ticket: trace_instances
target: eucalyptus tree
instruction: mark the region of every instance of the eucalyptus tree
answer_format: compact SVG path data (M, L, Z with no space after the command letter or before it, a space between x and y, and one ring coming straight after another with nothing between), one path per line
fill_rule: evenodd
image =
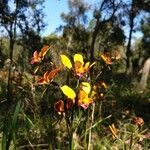
M128 31L126 39L127 43L126 52L126 73L128 74L132 73L133 69L132 60L133 51L132 53L132 45L133 33L135 33L140 27L140 22L142 21L142 17L140 16L144 16L143 14L150 11L150 1L148 0L142 0L144 1L138 0L123 0L122 17L124 21L125 19L126 26L126 30Z
M101 0L99 4L98 2L98 8L97 6L93 12L93 16L95 21L94 26L92 30L92 34L90 50L90 60L93 62L95 58L94 54L95 52L95 46L96 40L100 31L101 31L102 27L107 24L107 23L112 22L116 19L116 16L118 11L121 6L122 2L121 0L103 0L102 2Z
M0 3L0 27L5 33L8 36L9 40L9 53L10 65L8 79L8 84L7 88L8 96L8 106L11 101L12 101L11 87L11 73L13 58L14 46L18 37L18 36L22 36L30 32L31 34L31 29L39 34L41 29L41 27L43 24L42 18L40 15L42 14L42 10L41 7L44 1L45 0L31 0L33 1L25 0L1 0ZM32 35L30 35L30 38L32 38Z
M126 55L127 59L126 64L126 73L129 74L131 73L133 68L132 63L132 59L131 44L132 36L134 29L135 23L135 19L139 11L138 10L138 9L135 4L135 0L131 0L127 6L126 8L125 6L128 15L129 25L129 32L127 46Z
M150 51L149 47L150 43L150 15L149 13L149 17L145 18L145 20L142 24L141 29L143 34L142 41L142 47L145 52L145 53L144 55L145 59L149 57L150 57Z
M68 3L69 8L69 12L67 14L63 13L61 15L62 18L65 23L65 25L63 27L63 37L68 41L67 45L67 49L74 49L79 50L82 46L82 50L86 49L86 45L88 45L84 43L86 42L87 44L88 38L88 31L87 33L86 29L87 13L89 9L89 5L83 0L69 0Z
M12 120L11 116L12 106L15 102L13 91L12 78L11 79L12 73L12 66L13 60L14 48L15 44L19 37L25 36L25 34L29 36L29 39L33 38L32 37L31 31L33 31L39 34L43 23L42 21L43 17L41 17L42 11L41 7L44 1L45 0L1 0L0 3L0 30L4 30L3 31L8 38L9 40L9 54L8 59L9 57L10 65L8 71L8 77L7 90L7 95L5 105L5 111L6 111L3 128L2 146L1 149L9 149L9 147L15 131L13 130L16 130L12 128L15 127L10 123ZM31 34L26 34L29 33Z
M143 90L147 87L148 83L148 79L150 74L150 51L149 47L150 43L150 14L149 17L148 17L144 20L146 21L142 23L142 27L141 27L143 35L141 42L142 52L141 51L142 55L141 57L140 55L140 59L142 59L144 63L143 67L142 68L139 73L141 73L141 79L139 85L140 89Z
M150 0L135 0L135 3L139 10L143 10L147 12L150 12Z

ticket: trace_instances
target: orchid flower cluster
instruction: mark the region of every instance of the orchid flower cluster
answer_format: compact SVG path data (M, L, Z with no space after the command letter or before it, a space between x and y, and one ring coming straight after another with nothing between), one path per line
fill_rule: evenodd
M43 76L38 77L37 82L40 85L51 84L51 83L57 74L58 74L64 69L66 69L70 71L76 77L79 82L78 88L77 86L76 89L73 89L67 85L63 85L59 87L61 92L66 96L65 100L61 100L61 99L56 102L54 106L55 110L60 114L64 113L68 110L72 108L72 106L76 104L76 105L86 109L88 108L90 104L94 102L97 88L98 87L100 86L105 88L106 89L108 88L106 84L104 82L100 82L100 84L98 85L91 86L91 85L87 80L87 75L91 67L95 65L95 62L92 63L88 62L84 62L84 59L82 55L80 54L75 54L73 57L73 61L72 61L65 55L63 54L59 56L63 66L55 68L52 70L47 70L43 75ZM39 53L36 50L34 53L32 58L31 59L31 64L37 64L41 63L47 53L50 49L50 47L48 46L44 46ZM111 60L109 60L109 57L104 54L102 54L101 57L106 63L107 64L111 64ZM99 93L101 94L102 97L103 95L103 93Z
M100 56L107 66L108 65L112 65L114 61L119 60L121 57L120 53L118 51L114 51L112 55L110 53L106 52L101 53Z
M56 75L61 71L61 70L60 66L59 68L56 68L52 70L47 70L42 77L39 77L37 83L40 84L50 84L53 80ZM48 46L44 46L39 53L36 51L33 53L33 57L31 59L31 64L37 64L41 63L47 53L50 49L50 47ZM39 68L39 65L36 70L35 69L34 73L38 73L37 72Z
M63 92L63 94L67 97L65 102L62 100L57 101L55 104L55 110L60 114L65 113L65 111L69 110L74 104L78 104L76 105L83 107L81 108L87 109L90 103L91 104L93 101L91 97L90 98L91 87L89 83L87 82L81 82L81 85L78 93L75 93L75 91L73 89L66 85L60 87L62 92Z

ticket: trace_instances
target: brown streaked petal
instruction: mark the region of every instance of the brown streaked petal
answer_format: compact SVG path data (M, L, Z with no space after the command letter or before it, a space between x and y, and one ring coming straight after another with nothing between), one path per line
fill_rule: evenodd
M50 47L47 45L42 48L40 54L39 52L39 56L40 58L41 56L42 60L48 51Z
M54 106L54 107L57 112L63 113L64 111L64 102L61 100L60 100L56 102Z
M51 81L61 70L61 68L57 68L49 72L48 77L49 80Z

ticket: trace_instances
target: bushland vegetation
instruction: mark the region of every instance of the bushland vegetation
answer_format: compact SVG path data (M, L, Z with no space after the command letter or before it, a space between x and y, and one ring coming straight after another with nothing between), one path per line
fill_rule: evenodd
M66 14L62 12L61 17L65 23L57 28L55 32L47 36L40 36L46 26L44 10L43 4L44 0L29 1L25 0L1 0L0 3L0 99L0 142L2 150L30 150L59 149L80 150L85 149L90 150L94 149L103 150L146 150L150 149L150 80L149 76L150 72L150 0L102 0L95 3L89 3L83 0L68 0L69 12ZM92 14L90 19L88 13Z

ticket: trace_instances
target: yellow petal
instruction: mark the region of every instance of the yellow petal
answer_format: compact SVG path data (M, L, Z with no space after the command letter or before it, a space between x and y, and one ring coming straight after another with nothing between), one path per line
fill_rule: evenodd
M82 64L78 61L77 60L74 64L75 70L76 75L80 75L79 76L83 74L85 71L84 70L86 69L84 69Z
M61 57L62 64L69 69L73 68L72 67L72 64L69 58L65 55L60 55Z
M72 90L69 86L65 85L61 87L62 92L69 98L73 100L75 99L76 95L76 94L73 89Z
M86 98L82 100L82 103L85 104L89 104L93 101L92 100L91 98Z
M89 68L90 62L87 62L84 67L84 71L87 72Z
M81 101L86 98L88 98L88 95L85 91L81 90L80 89L78 96L79 100Z
M81 54L75 54L74 57L74 62L78 62L77 61L81 63L83 65L84 64L83 57Z
M91 85L87 82L82 82L82 90L86 92L88 95L90 93L91 89Z

